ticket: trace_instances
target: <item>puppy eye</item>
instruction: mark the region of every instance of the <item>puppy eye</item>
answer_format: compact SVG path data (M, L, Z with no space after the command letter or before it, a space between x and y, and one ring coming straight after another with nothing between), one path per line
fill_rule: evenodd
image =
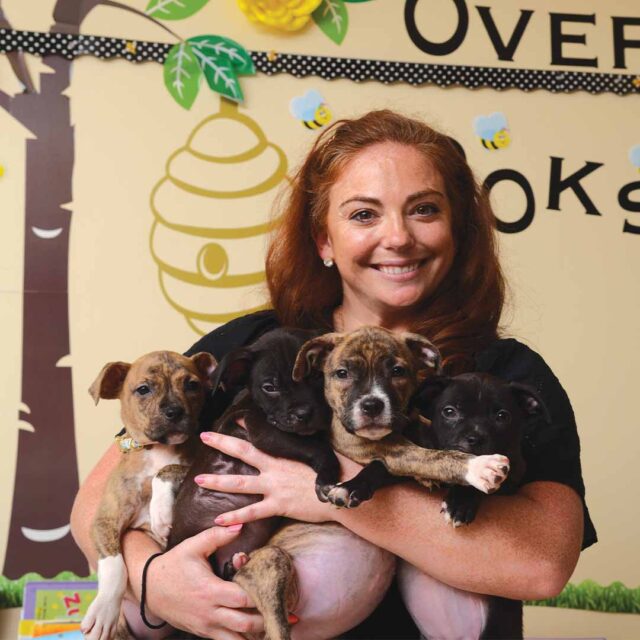
M496 421L498 422L505 423L509 422L511 418L511 414L507 411L505 410L501 410L497 412L496 417Z
M397 377L402 377L407 375L407 371L406 371L405 367L404 367L400 365L395 365L392 369L392 376Z
M274 384L270 383L264 383L261 388L265 393L269 394L273 394L278 393L278 389Z
M142 384L144 385L141 385L135 389L135 393L142 396L149 394L151 391L150 386Z
M193 380L191 379L186 381L184 386L187 391L195 391L199 390L200 386L200 384L197 380Z
M447 406L442 409L441 414L446 418L454 418L458 416L458 412L456 408L452 406Z
M334 374L337 378L344 379L348 378L349 375L347 369L341 368L342 369L337 369L334 373Z

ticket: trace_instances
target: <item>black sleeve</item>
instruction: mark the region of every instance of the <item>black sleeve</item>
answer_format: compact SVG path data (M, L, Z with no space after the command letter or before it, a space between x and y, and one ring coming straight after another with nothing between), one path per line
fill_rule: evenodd
M580 458L580 443L573 411L566 393L558 380L541 356L516 340L498 340L494 346L477 356L476 363L479 371L486 372L506 380L525 383L536 389L546 405L551 419L550 424L542 417L530 420L524 434L523 453L527 468L522 484L537 481L555 481L569 486L577 492L583 503L584 514L583 549L597 542L597 536L585 500L585 489L582 477Z
M185 352L186 357L202 351L211 353L218 361L227 353L239 347L249 344L265 333L279 326L273 310L265 310L237 318L203 336Z

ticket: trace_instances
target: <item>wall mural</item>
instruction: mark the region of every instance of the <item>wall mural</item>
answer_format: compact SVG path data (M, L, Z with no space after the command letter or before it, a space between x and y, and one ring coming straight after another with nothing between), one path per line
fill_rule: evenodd
M0 107L33 136L26 141L22 386L17 462L8 543L2 575L14 580L33 570L51 577L64 570L86 575L86 563L70 538L68 516L78 483L70 361L68 265L75 141L68 96L73 60L80 55L162 63L165 87L181 108L190 109L203 85L220 94L218 111L190 127L166 161L164 173L152 187L149 203L153 218L149 236L150 256L157 267L158 284L164 299L199 336L229 320L262 307L247 305L248 293L264 284L263 245L271 225L266 216L278 187L286 177L289 162L283 148L268 138L259 122L237 108L243 97L240 76L286 74L299 78L343 79L447 87L535 90L624 95L640 94L640 76L633 73L603 73L588 59L572 59L574 66L592 66L594 72L425 63L245 50L239 43L220 35L199 35L183 39L163 23L188 18L204 7L209 0L151 1L144 12L112 0L56 0L50 32L14 30L0 4L0 53L5 53L25 91L13 96L0 91ZM368 0L302 0L284 3L270 16L256 10L256 1L238 0L248 18L287 33L316 25L336 45L343 43L349 23L347 6ZM169 32L179 41L175 44L79 34L84 19L99 4L131 12ZM560 598L542 604L640 613L640 595L617 582L606 588L591 582L568 587ZM437 45L421 34L416 14L417 0L406 0L404 18L408 36L418 49L436 55L447 56L463 43L470 27L467 4L454 0L459 20L451 39ZM572 190L590 215L600 215L579 181L603 165L592 161L567 176L562 171L562 158L551 157L548 209L557 209L561 191ZM486 111L475 118L471 127L482 150L505 154L513 141L506 113ZM291 98L289 111L301 129L320 130L333 119L332 109L318 89ZM476 7L500 61L513 60L533 12L523 10L509 39L500 34L487 7ZM530 183L520 172L502 168L491 173L484 182L489 189L505 179L522 186L528 209L519 221L497 223L503 233L521 232L532 223L535 207ZM626 52L638 44L624 33L625 26L639 26L640 18L613 18L615 68L626 69ZM553 64L568 63L562 52L564 14L551 14ZM621 208L630 212L640 210L631 195L640 189L640 181L626 183L618 193ZM37 92L23 53L39 55L50 72L41 75ZM634 168L640 170L640 144L625 152ZM625 220L623 233L640 234L640 227ZM54 492L45 478L56 478ZM0 179L5 168L0 157Z

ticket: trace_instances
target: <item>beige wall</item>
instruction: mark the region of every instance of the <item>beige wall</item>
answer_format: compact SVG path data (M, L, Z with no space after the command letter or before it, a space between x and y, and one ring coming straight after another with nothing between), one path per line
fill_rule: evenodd
M374 107L390 107L428 120L454 136L465 146L471 163L480 178L501 167L524 173L534 189L537 207L533 224L521 234L501 235L500 246L513 293L504 320L506 333L525 341L544 356L566 388L573 403L581 435L588 501L601 541L582 556L572 581L589 578L605 584L618 579L630 587L638 586L640 521L633 505L638 486L639 422L635 396L640 369L638 285L640 237L622 231L624 221L640 217L621 210L616 197L621 186L640 178L627 156L630 147L640 142L638 97L510 91L404 86L259 75L241 80L247 100L240 111L256 121L269 140L283 149L292 168L316 136L289 115L289 100L312 88L320 91L336 117L352 116ZM190 112L177 107L163 86L161 66L84 58L76 62L70 94L76 142L70 272L71 359L80 475L84 478L119 427L116 404L105 402L96 409L85 391L105 361L131 358L155 348L185 349L199 336L162 296L150 247L152 189L165 173L165 162L203 119L219 110L219 98L203 89ZM249 24L232 0L218 0L192 18L170 25L182 35L217 33L234 38L250 49L426 62L501 66L471 2L469 35L459 51L441 60L419 52L406 35L400 1L349 4L351 27L344 43L338 48L313 25L298 34L278 36ZM0 162L7 168L0 182L0 210L12 212L0 218L1 351L5 356L0 396L4 446L0 452L0 484L12 487L19 397L24 169L24 130L0 109ZM599 56L599 71L612 71L611 15L640 16L635 0L510 2L490 1L498 26L510 29L522 7L536 10L513 63L519 67L550 68L548 12L597 13L597 26L579 25L566 31L589 33L588 46L567 45L567 54ZM564 157L564 175L580 169L586 161L605 163L582 183L603 216L589 216L570 189L561 195L560 211L548 210L550 156ZM166 34L140 19L100 7L85 21L84 32L162 41ZM486 151L473 133L473 118L499 111L507 116L513 142L506 150ZM53 1L4 0L3 7L16 28L47 30ZM274 191L247 202L212 201L212 214L218 222L232 219L240 226L267 215ZM417 14L425 34L437 39L450 32L454 17L450 1L431 1L439 12ZM515 219L524 207L521 191L505 184L494 191L496 210L505 221ZM235 269L251 271L264 245L261 238L232 247ZM194 166L184 170L206 185L229 180L218 166ZM192 261L198 247L165 238L172 260ZM11 491L0 493L0 556L5 548ZM247 308L260 301L258 289L219 302L223 308ZM184 193L171 204L177 217L192 215L193 194ZM228 121L214 143L228 147L239 143ZM16 89L5 59L0 57L0 89ZM251 181L251 171L270 171L268 157L259 168L240 168L234 179ZM628 51L629 72L640 71L640 51ZM132 0L128 3L143 9L145 1ZM199 304L213 305L203 294Z

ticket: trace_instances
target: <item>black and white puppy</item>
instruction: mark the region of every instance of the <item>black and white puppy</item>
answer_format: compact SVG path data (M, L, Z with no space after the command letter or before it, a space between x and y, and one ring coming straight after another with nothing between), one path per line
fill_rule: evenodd
M522 440L527 421L533 416L542 415L549 422L548 410L534 388L515 382L508 383L489 374L469 373L451 377L439 377L428 380L420 393L420 404L427 406L426 416L431 420L431 426L416 430L416 442L425 447L446 450L455 450L476 455L498 453L507 456L510 461L510 474L497 493L512 493L524 476L525 464L522 454ZM455 527L472 522L476 515L482 493L470 486L452 486L443 504L445 519Z

